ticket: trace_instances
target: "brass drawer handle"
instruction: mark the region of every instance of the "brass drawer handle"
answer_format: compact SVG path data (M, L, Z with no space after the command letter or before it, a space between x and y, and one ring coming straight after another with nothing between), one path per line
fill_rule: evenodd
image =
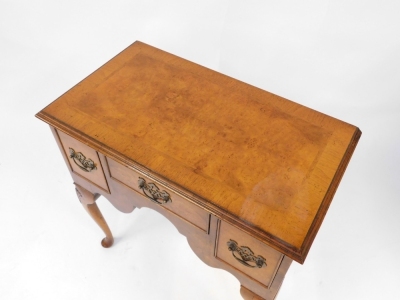
M138 181L138 185L141 190L143 191L144 195L150 199L152 201L158 204L165 204L169 202L172 202L172 198L171 200L169 193L163 190L161 192L160 189L153 183L146 183L145 179L139 177Z
M267 265L265 258L259 255L256 257L253 252L249 247L245 246L241 246L239 247L237 242L233 240L229 240L227 243L228 247L228 250L232 252L233 257L242 264L248 267L255 268L255 267L259 268L266 267Z
M69 148L70 154L70 158L72 158L76 165L82 170L86 172L90 172L97 169L96 165L95 164L92 160L88 158L88 159L80 152L74 152L76 151L72 148Z

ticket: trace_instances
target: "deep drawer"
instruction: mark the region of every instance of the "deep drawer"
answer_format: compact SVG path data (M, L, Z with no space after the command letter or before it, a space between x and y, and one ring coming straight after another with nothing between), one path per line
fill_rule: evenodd
M283 258L283 254L282 254L269 246L245 233L233 226L223 221L220 221L219 231L217 243L216 257L221 260L249 276L254 280L269 288L273 281L275 275Z
M64 154L68 161L72 172L82 177L101 188L107 192L109 192L107 182L104 175L103 168L100 161L97 151L82 143L61 131L57 130L57 133L60 139L64 153Z
M165 209L177 215L184 220L189 223L208 233L209 225L209 213L201 208L193 204L167 187L157 182L145 175L133 169L123 165L107 157L107 161L111 178L122 183L130 188L134 190L154 203L161 206Z

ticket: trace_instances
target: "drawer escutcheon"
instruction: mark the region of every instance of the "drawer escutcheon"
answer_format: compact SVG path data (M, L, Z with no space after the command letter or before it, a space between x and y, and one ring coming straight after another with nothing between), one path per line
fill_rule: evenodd
M97 168L94 162L90 159L85 156L80 152L74 152L76 151L72 148L69 148L70 156L70 158L72 158L75 164L82 170L86 172L90 172L97 169Z
M254 253L249 247L245 246L241 246L239 247L237 242L233 240L229 240L227 243L228 247L228 250L232 252L233 257L242 264L248 267L253 268L257 267L258 268L266 267L267 266L265 258L259 255L255 257ZM239 255L240 257L236 256Z
M146 183L145 179L141 177L139 177L138 181L138 185L141 190L143 191L144 195L152 201L159 204L165 204L169 202L173 202L168 192L164 191L165 190L160 191L160 189L153 183Z

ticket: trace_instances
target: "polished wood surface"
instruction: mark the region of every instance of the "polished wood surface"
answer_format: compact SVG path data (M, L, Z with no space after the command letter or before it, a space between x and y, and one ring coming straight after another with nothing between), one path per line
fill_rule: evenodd
M246 84L140 42L136 42L41 111L36 116L49 124L76 186L78 196L86 209L107 236L101 243L107 248L113 244L112 234L94 201L102 194L121 212L130 212L136 208L148 207L157 211L169 219L188 240L189 244L198 257L208 265L230 271L240 282L242 296L246 299L275 299L292 260L303 263L325 215L361 134L360 130L356 127L265 91Z
M205 68L142 43L136 42L36 115L79 140L83 140L93 148L128 165L144 168L172 182L194 196L194 200L210 211L238 223L252 233L268 240L272 246L302 263L318 230L361 133L358 128L313 110Z

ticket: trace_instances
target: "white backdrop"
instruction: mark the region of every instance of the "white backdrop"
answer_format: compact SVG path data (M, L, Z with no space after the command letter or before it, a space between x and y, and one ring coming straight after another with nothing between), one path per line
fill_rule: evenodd
M78 203L70 177L48 127L33 115L134 41L139 40L358 126L364 133L304 265L293 263L280 292L279 300L290 299L400 299L400 217L400 138L400 1L345 0L331 1L324 0L244 1L211 0L131 1L126 0L102 1L0 0L0 299L78 299L167 299L240 299L238 281L225 271L209 268L192 253L183 236L163 217L147 209L136 210L127 215L118 212L104 199L97 200L116 238L116 245L109 249L99 247L102 234Z

